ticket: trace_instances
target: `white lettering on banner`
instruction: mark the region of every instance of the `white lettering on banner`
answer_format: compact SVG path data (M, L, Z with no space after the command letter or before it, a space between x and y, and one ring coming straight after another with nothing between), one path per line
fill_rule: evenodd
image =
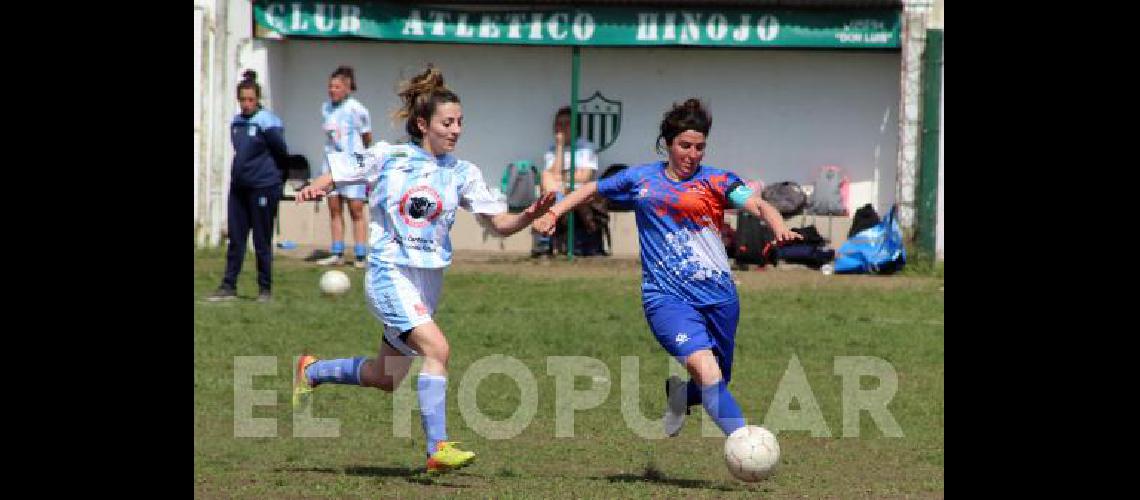
M467 24L467 13L461 13L457 15L456 36L459 37L469 38L474 36L474 29Z
M846 43L861 42L863 39L863 33L837 33L836 38L842 43Z
M542 25L541 23L542 17L540 13L532 13L530 28L529 40L542 40Z
M308 24L302 16L302 3L292 3L293 11L293 20L291 29L294 31L302 31L308 29Z
M431 33L432 35L441 37L446 35L446 21L450 19L450 12L430 11L428 17L434 20Z
M675 13L671 12L667 12L664 17L664 31L662 39L667 40L676 40L675 27Z
M546 24L549 35L553 40L564 40L567 36L567 31L562 25L569 23L568 14L564 13L557 13L549 17L549 18ZM560 16L562 20L559 21Z
M572 26L572 30L575 38L580 41L591 39L595 31L595 23L592 15L588 13L584 12L576 15Z
M760 40L765 41L770 41L776 38L779 30L779 24L777 18L771 15L764 15L757 20L757 35Z
M866 39L867 43L888 43L891 37L891 33L887 32L888 33L873 33L867 34Z
M498 15L489 15L485 14L481 16L479 32L479 37L484 38L498 38L500 35L500 30L497 24L500 19Z
M508 38L515 39L521 39L521 26L523 15L515 13L517 14L511 14L507 16L508 20Z
M751 31L750 26L750 22L751 14L742 14L740 24L732 33L732 37L734 41L742 42L747 40Z
M682 12L682 16L684 20L684 26L682 27L681 38L681 43L696 42L700 41L700 23L701 13Z
M715 13L709 16L706 28L706 34L711 40L718 41L723 40L728 31L728 22L725 16L719 13Z
M315 3L314 6L314 18L316 29L322 32L326 32L330 31L336 27L336 5L332 4Z
M419 9L412 9L408 14L403 27L401 34L407 36L407 35L422 36L424 35L423 24Z
M638 27L636 39L640 41L652 41L657 40L657 13L638 13Z
M361 25L360 19L361 11L360 7L356 5L341 4L341 19L340 32L345 33L355 33L360 29Z
M268 24L279 31L283 31L285 27L282 21L278 16L274 14L274 10L279 10L282 17L285 13L285 5L278 3L268 4L265 13L265 17Z

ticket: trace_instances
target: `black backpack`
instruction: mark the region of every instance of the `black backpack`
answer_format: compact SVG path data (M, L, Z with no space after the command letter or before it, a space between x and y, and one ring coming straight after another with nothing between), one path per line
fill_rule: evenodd
M747 269L749 263L763 266L773 262L773 255L775 234L771 227L763 220L741 210L737 217L737 225L733 241L734 258L739 269Z
M762 191L761 197L776 208L779 213L785 217L791 217L802 213L807 203L807 197L798 183L786 181L766 186Z
M510 212L515 213L520 212L528 207L538 199L539 174L537 169L530 161L517 161L508 165L504 171L501 188L503 193L507 198L507 202Z
M801 235L802 239L786 243L776 248L774 258L789 263L806 265L813 268L818 268L834 259L835 251L825 248L827 242L813 225L790 229Z
M871 204L867 203L856 211L853 217L852 224L846 237L850 238L861 231L877 225L882 221Z

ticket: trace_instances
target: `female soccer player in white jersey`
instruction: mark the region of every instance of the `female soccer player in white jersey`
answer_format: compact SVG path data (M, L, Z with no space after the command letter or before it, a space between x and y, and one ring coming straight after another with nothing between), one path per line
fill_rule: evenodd
M765 220L772 226L778 242L801 237L787 228L776 209L753 193L736 174L701 164L712 122L711 116L699 100L690 99L664 113L657 144L666 146L668 159L632 167L595 183L588 183L560 201L534 223L534 228L544 234L552 234L557 218L597 194L616 201L634 204L639 238L643 280L642 291L644 313L657 342L686 368L692 378L686 384L675 378L666 381L668 404L664 422L666 434L676 436L680 431L689 406L702 405L727 436L744 424L743 414L726 384L730 381L736 330L739 317L739 301L720 234L725 208L735 206Z
M351 95L357 88L353 67L340 65L330 76L328 87L329 100L323 103L321 109L326 155L334 152L360 153L371 145L372 139L370 114L366 107ZM364 216L364 206L367 198L365 185L356 184L337 187L328 193L328 202L332 239L330 256L317 262L322 265L345 265L344 219L343 212L346 203L351 217L354 242L354 266L364 268L367 232ZM322 165L321 174L329 173L327 159Z
M424 364L416 382L422 423L427 440L427 472L438 473L470 464L475 453L459 449L446 439L446 382L449 342L432 317L440 296L444 268L451 263L449 230L460 207L475 214L480 223L504 237L524 229L555 202L553 193L544 196L522 213L508 214L505 200L489 191L477 166L451 155L461 134L463 117L459 97L445 86L441 72L430 66L422 73L402 83L399 94L404 104L395 117L405 118L410 144L378 143L360 155L337 153L329 155L331 173L320 177L299 193L298 200L312 200L324 194L331 186L370 185L370 248L364 286L370 309L385 326L377 358L360 357L323 360L307 355L299 357L295 366L293 402L296 407L318 385L331 383L374 387L390 392L402 382L414 356L424 356Z

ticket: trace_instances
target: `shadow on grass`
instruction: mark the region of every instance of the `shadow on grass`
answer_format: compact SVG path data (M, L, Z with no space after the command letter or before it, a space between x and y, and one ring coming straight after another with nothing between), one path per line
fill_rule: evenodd
M428 475L425 468L362 466L348 466L341 469L324 467L292 468L280 468L275 470L279 472L315 472L329 474L342 474L365 477L391 477L402 478L409 482L424 485L457 488L468 488L468 485L448 483L443 481L447 476L433 477ZM448 476L469 476L469 474L458 472L451 472Z
M739 491L739 488L733 488L707 480L674 478L670 478L656 468L648 467L642 474L616 474L599 477L594 477L590 479L604 480L614 483L651 483L674 486L682 488L689 488L710 489L722 491Z

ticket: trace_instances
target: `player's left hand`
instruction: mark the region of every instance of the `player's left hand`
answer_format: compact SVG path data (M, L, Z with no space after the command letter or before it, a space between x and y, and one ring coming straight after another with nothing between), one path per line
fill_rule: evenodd
M776 233L776 241L778 244L803 239L802 235L789 229L784 229Z

